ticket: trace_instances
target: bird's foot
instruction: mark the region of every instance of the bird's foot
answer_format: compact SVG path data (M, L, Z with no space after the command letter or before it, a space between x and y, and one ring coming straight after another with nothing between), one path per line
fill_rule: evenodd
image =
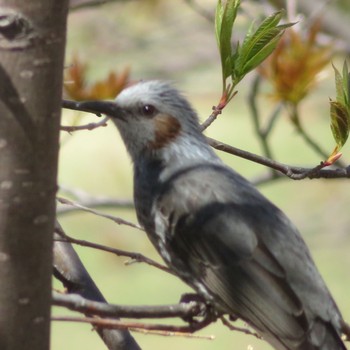
M200 310L197 315L194 316L184 317L183 320L193 325L196 325L204 323L207 324L214 322L220 316L213 306L205 299L202 295L193 293L186 293L181 296L180 301L182 303L187 303L194 302L198 304Z

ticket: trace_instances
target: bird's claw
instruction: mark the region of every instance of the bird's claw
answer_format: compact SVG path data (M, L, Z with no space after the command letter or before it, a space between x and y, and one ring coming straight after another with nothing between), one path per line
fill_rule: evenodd
M216 320L219 316L215 309L202 295L194 293L187 293L182 295L180 299L180 303L187 303L194 302L200 307L200 311L194 316L183 317L183 320L191 324L206 323L210 323Z

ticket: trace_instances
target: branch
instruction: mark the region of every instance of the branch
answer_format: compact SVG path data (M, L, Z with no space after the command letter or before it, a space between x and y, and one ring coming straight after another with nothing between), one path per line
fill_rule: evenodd
M239 149L216 140L208 137L206 137L207 141L212 147L216 149L254 162L269 167L278 171L285 175L294 180L299 180L307 178L311 179L322 178L332 179L341 178L350 178L350 167L342 168L338 168L329 170L323 169L324 165L322 163L314 168L307 168L291 166L272 160L268 158L264 157Z
M227 327L232 331L238 331L248 335L251 335L261 340L262 338L259 334L246 328L238 327L233 325L223 316L221 316L220 319L222 321L223 325Z
M92 300L100 302L106 302L106 301L87 271L72 246L69 242L63 242L55 241L54 244L54 276L62 282L69 292L77 293L83 297ZM97 331L103 341L110 350L142 350L131 335L127 330L110 330L97 327ZM55 233L55 238L64 233L58 222L57 221L55 231L60 233L59 234Z
M269 159L273 158L271 149L268 141L268 137L271 132L280 113L282 104L279 104L270 117L265 128L262 128L260 120L260 116L257 104L257 100L261 79L259 75L257 75L254 80L249 95L249 105L255 131L262 148L264 155ZM327 153L323 151L320 147L307 133L305 129L301 125L296 106L286 106L289 107L289 112L291 115L291 119L298 132L304 139L307 144L315 151L325 159L329 158L328 157ZM291 167L285 169L287 173L283 170L282 173L288 175L290 169L291 178L296 179L301 179L318 174L318 171L325 167L321 164L313 169L305 169L301 174L297 168L297 171ZM282 171L280 169L275 169L274 167L270 167L272 171L269 173L251 180L255 184L261 184L276 180L281 178L281 173L276 173L276 170ZM338 162L338 165L345 167L343 164Z
M106 116L100 121L96 123L89 123L84 125L74 126L65 126L61 125L60 128L60 130L69 132L71 133L72 132L84 130L88 130L90 131L100 127L105 127L108 125L107 123L109 119L110 118Z
M121 199L104 196L94 196L80 189L72 188L66 186L60 185L60 191L61 191L73 197L81 206L90 208L93 207L112 208L133 209L134 205L133 201L129 199ZM56 212L60 215L76 211L81 209L74 206L63 205L56 208Z
M161 264L160 264L153 260L139 253L131 252L126 251L115 248L113 248L95 243L90 242L73 238L64 233L62 229L56 228L56 232L61 236L59 237L55 237L55 241L60 242L65 242L75 244L82 246L100 250L114 254L118 256L123 256L132 259L132 262L145 263L149 265L171 274L177 276L172 270ZM131 265L131 262L127 263Z
M93 214L102 217L106 218L120 225L124 225L128 226L144 231L144 229L140 226L136 224L130 222L118 217L111 215L102 213L94 210L90 208L84 206L80 204L61 197L56 197L59 202L59 203L75 207L76 208Z
M202 132L210 126L222 112L222 111L225 107L233 98L237 93L237 91L233 91L234 86L229 85L224 93L223 93L218 105L212 107L213 112L211 114L200 126L200 128Z
M54 321L79 322L85 323L89 323L99 327L103 327L105 329L119 329L137 331L157 331L159 335L163 335L167 336L172 335L183 335L195 332L200 330L206 327L210 324L216 320L209 318L204 318L203 320L185 325L178 325L151 324L136 322L131 322L123 321L112 319L107 319L88 317L83 318L79 317L52 317L51 319ZM208 339L213 339L213 336L209 336ZM169 334L169 332L174 333L176 334Z
M217 106L213 106L212 109L213 111L211 115L202 123L200 127L202 132L208 128L216 119L222 112L222 108L221 108Z
M62 294L57 292L53 292L52 301L53 305L66 307L67 309L80 312L86 314L91 314L103 317L130 318L172 318L176 317L183 318L192 319L196 317L202 316L205 311L205 304L193 301L170 305L144 306L113 305L100 302L92 301L82 297L77 294Z

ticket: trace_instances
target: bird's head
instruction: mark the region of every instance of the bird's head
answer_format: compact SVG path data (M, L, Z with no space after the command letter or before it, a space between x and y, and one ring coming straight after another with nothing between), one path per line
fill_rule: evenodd
M135 159L146 152L156 153L166 149L175 143L180 142L180 138L186 138L196 140L203 138L200 129L197 116L186 99L173 87L169 83L158 81L144 81L131 86L123 90L114 101L89 101L79 103L79 107L83 110L96 113L101 113L107 115L114 121L118 128L130 154Z

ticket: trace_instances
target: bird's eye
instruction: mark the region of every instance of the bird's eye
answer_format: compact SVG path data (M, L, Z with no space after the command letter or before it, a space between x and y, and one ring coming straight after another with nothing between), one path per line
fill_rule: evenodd
M143 115L150 117L154 116L156 112L156 108L152 105L148 104L146 104L142 106L142 111Z

